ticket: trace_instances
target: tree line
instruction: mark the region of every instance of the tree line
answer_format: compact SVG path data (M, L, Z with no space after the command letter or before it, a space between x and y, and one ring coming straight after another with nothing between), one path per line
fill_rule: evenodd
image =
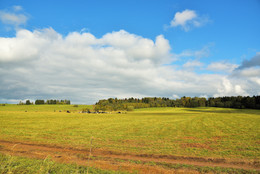
M36 100L35 103L36 105L45 104L52 104L50 105L55 104L63 104L70 105L71 104L70 100L57 100L53 99L55 100L51 99L49 100L45 100L47 101L41 100Z
M102 111L108 111L127 110L131 110L140 108L159 107L188 107L192 108L197 107L217 107L234 108L245 109L243 108L256 109L260 109L260 96L243 96L221 97L215 97L217 98L212 97L207 99L203 97L185 97L185 96L178 99L171 99L163 97L146 97L141 99L135 98L128 98L122 99L112 98L100 100L95 104L95 110L97 111L101 110Z
M36 105L51 104L51 105L54 104L59 104L63 105L61 104L69 105L71 104L70 100L58 100L54 99L46 100L39 99L35 100L35 103L34 103L29 100L25 100L27 101L24 103L21 101L20 100L19 105L31 105L35 104Z
M238 96L234 97L234 96L229 97L225 96L227 97L209 98L208 101L208 106L215 107L235 108L242 109L248 108L251 109L260 109L260 96L252 96L254 97L246 96Z

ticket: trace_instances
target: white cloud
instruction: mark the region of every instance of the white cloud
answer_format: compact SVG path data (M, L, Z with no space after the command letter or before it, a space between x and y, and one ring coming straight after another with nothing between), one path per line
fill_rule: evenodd
M174 26L182 25L180 26L185 26L187 22L197 17L197 15L195 11L191 10L185 10L181 12L177 12L174 17L174 18L171 22L171 26L176 27Z
M19 30L17 33L15 38L0 38L0 46L1 44L0 50L1 54L0 55L0 62L8 62L22 60L28 59L32 59L36 57L42 53L44 47L47 47L50 43L53 37L55 37L54 35L61 38L61 36L51 29L44 29L46 30L38 31L34 31L33 33L27 30ZM41 36L44 35L44 37Z
M16 5L17 6L13 6L14 11L19 11L23 10L22 6Z
M187 9L181 12L177 12L175 15L173 19L170 23L170 27L176 27L180 26L183 30L188 31L193 27L199 27L203 25L209 21L207 17L202 17L197 15L196 11Z
M177 99L181 98L177 95L175 94L171 96L175 99Z
M199 67L203 66L203 62L202 64L201 62L197 60L192 60L194 61L189 61L184 64L183 67L186 68L190 68Z
M250 78L253 82L257 83L259 86L260 88L260 77L253 77L251 78Z
M200 95L199 97L208 99L208 96L206 95Z
M241 96L246 96L250 94L246 92L241 85L245 85L244 84L240 82L239 84L235 84L238 82L233 82L232 84L231 80L226 77L225 76L222 80L222 84L218 86L218 93L214 94L214 97L225 96L236 96L240 95Z
M28 18L25 15L21 14L8 13L4 12L0 12L0 19L3 23L8 24L9 24L13 25L18 26L22 24L25 24L26 23Z
M225 62L214 62L210 64L209 64L207 68L207 70L217 72L223 72L230 73L235 70L238 66L237 64L232 64Z
M236 70L233 74L237 76L246 77L244 78L255 77L260 77L260 68L254 67L250 67L252 68L248 68L240 70L241 69Z
M252 94L257 95L259 93L260 85L260 67L255 66L255 67L246 68L242 69L239 69L239 68L233 71L230 76L233 78L239 79L239 84L244 84L245 87L243 88L247 88L245 90Z
M95 101L100 97L109 96L138 96L145 95L140 92L145 90L147 85L151 87L147 91L147 96L155 87L155 91L163 87L157 84L167 85L167 81L158 73L162 71L160 66L170 60L170 47L168 41L161 35L157 36L155 41L132 34L122 30L117 32L108 33L101 38L97 38L93 35L89 33L81 33L74 32L64 37L52 29L48 29L31 31L25 30L18 30L15 38L0 38L1 51L0 62L1 83L9 87L2 90L1 96L19 97L22 98L29 95L35 99L39 96L66 96L73 96L74 101L78 100L82 102ZM156 95L161 95L158 90ZM152 75L153 79L149 80ZM9 71L11 67L12 71Z
M28 30L18 30L16 36L10 38L0 37L0 101L14 101L28 99L32 100L53 98L62 99L70 99L74 103L87 103L92 104L98 100L103 98L114 97L122 98L127 97L135 97L156 96L167 97L212 95L217 94L233 94L232 91L236 94L254 94L259 93L259 84L245 81L240 81L241 75L246 80L246 75L242 73L228 77L223 81L223 75L219 74L198 74L185 68L178 70L174 68L174 65L169 65L172 60L172 55L169 41L160 35L153 40L129 33L123 30L106 34L100 38L95 37L92 33L87 33L73 32L64 37L51 28L47 29L30 31ZM256 76L250 76L250 78L256 78ZM192 63L196 65L196 61Z
M28 16L20 12L24 9L20 6L13 6L13 10L12 11L8 11L0 10L0 21L4 24L14 26L15 28L19 28L21 25L25 25L27 23L28 17Z
M216 96L221 96L225 95L227 96L234 95L232 96L243 95L241 96L249 95L255 95L259 94L260 84L260 67L256 66L251 66L253 67L245 68L241 68L243 69L233 67L233 71L229 73L229 75L224 77L222 80L222 84L217 87L219 92L214 95ZM238 66L239 65L235 66L238 67Z
M204 46L199 50L185 50L178 54L173 54L173 56L175 60L179 60L183 58L192 57L197 58L195 59L205 58L209 56L210 54L210 47L214 44L210 43Z

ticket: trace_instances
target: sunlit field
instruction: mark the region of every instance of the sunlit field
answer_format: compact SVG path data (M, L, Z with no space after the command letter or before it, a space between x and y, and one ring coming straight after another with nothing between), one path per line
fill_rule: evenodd
M0 106L0 140L10 142L25 143L55 147L79 149L88 151L92 148L92 151L109 152L113 154L135 155L151 157L156 156L193 157L219 159L223 159L255 163L259 166L260 148L260 110L244 110L216 108L154 108L140 109L122 114L116 113L94 114L78 113L84 108L93 108L89 106L80 105L76 107L72 105L34 105L30 106L22 105L7 105L5 106ZM69 109L70 113L66 113Z

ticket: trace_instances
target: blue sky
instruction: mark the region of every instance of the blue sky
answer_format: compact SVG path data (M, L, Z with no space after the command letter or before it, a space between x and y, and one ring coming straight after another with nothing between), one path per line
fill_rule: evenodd
M196 50L210 43L214 43L212 50L216 54L212 55L212 59L230 59L236 63L240 62L245 58L250 58L255 54L255 50L259 50L260 36L260 24L258 21L260 17L260 2L257 0L243 1L245 0L225 1L209 1L205 0L199 1L184 0L175 1L171 0L165 1L148 0L136 1L94 1L78 0L74 2L68 1L55 1L49 0L41 1L25 0L27 1L13 0L9 1L3 0L0 5L1 9L9 9L16 5L20 5L28 16L28 21L24 27L30 30L51 27L60 33L65 35L73 31L80 31L84 28L99 38L106 33L123 29L127 31L147 38L154 39L157 35L162 34L169 40L173 50L178 53L186 49L192 49ZM170 28L165 31L164 26L169 24L173 18L175 13L186 9L195 10L198 14L209 18L209 22L202 27L193 29L189 32L185 32L179 28ZM4 24L1 24L1 36L13 35L15 31L6 32Z
M165 0L159 1L155 0L109 1L92 1L80 0L72 1L68 0L60 1L46 0L42 1L24 0L1 0L0 5L0 42L4 47L2 51L6 53L0 56L0 68L2 75L2 79L9 88L0 94L0 102L14 102L18 100L57 97L61 98L67 97L78 103L90 103L100 98L113 97L135 97L154 96L177 97L185 95L194 96L252 95L259 95L260 76L259 72L260 56L260 0L252 0L209 1L203 0L194 1L190 0ZM74 59L75 65L71 74L77 69L76 63L88 63L95 60L91 65L94 69L88 70L78 70L91 94L84 92L84 87L80 85L76 87L69 83L59 82L53 77L53 81L46 80L45 90L39 90L40 82L27 80L27 85L7 70L11 68L20 73L29 73L24 71L30 63L30 73L35 74L33 78L49 79L43 71L38 71L39 64L47 63L45 70L60 68L53 66L59 62L63 62L63 67L70 69L71 65L67 58ZM149 72L157 78L152 79L126 74L122 76L114 74L121 71L122 64L116 64L121 61L125 67L132 66L127 72L133 71L149 75ZM73 49L77 47L75 59L71 53L56 52L62 48ZM203 90L205 86L212 84L212 78L216 84L213 90ZM93 36L95 40L89 49L84 43ZM60 74L54 76L58 78L67 78L66 73L59 70ZM74 39L78 38L77 43L70 43L65 39L69 37ZM132 44L122 47L125 41L135 39ZM93 74L98 82L92 81L86 74ZM138 83L132 88L128 88L135 78ZM21 52L22 46L18 44L20 40L23 44L27 53ZM103 48L92 53L93 45ZM82 50L86 50L86 56L76 54ZM54 91L59 87L65 90L58 94ZM68 90L77 91L80 95L69 94ZM49 38L47 42L38 45L34 43L41 43L43 38ZM119 52L124 58L117 60L112 59L118 56ZM30 47L33 43L38 47L26 50L26 46ZM104 76L110 73L112 78L104 80ZM112 49L102 53L104 46ZM251 66L244 68L244 63L248 61ZM84 38L84 33L91 34L91 37ZM52 59L42 56L52 54ZM139 50L133 46L138 45L143 48ZM17 95L8 95L16 90ZM10 45L14 45L15 49L9 49ZM113 84L122 82L122 86ZM87 96L83 99L78 98L83 95ZM150 50L151 42L155 45ZM36 87L29 87L31 82ZM105 69L102 73L98 68ZM124 78L130 78L127 83ZM23 56L15 57L19 53ZM103 63L105 67L98 67ZM110 34L112 37L103 37ZM49 44L56 42L55 46ZM78 42L84 44L78 46ZM99 83L103 80L107 83ZM161 88L160 83L165 84ZM142 72L145 67L147 71ZM91 54L88 52L91 47ZM76 60L79 56L81 60ZM149 80L153 82L151 86Z

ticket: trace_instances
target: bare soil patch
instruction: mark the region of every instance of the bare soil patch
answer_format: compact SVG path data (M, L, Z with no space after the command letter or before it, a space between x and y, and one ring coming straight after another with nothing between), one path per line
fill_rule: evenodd
M259 171L260 171L260 162L257 160L253 160L249 161L241 160L240 161L236 160L217 158L188 157L182 156L163 155L143 154L138 154L124 153L112 151L108 151L103 149L92 149L91 156L89 163L87 162L89 155L89 150L83 149L79 149L71 147L62 147L54 145L31 143L33 142L16 142L10 141L0 140L0 153L8 154L16 156L20 156L32 158L43 159L49 157L53 160L58 162L67 163L75 163L81 165L88 165L99 168L104 169L119 170L134 171L138 171L141 173L198 173L198 171L185 169L172 169L157 165L152 166L145 163L150 162L158 163L177 164L185 164L197 166L221 167L226 168L244 169L247 170L253 169ZM138 163L132 162L134 161L138 161Z

